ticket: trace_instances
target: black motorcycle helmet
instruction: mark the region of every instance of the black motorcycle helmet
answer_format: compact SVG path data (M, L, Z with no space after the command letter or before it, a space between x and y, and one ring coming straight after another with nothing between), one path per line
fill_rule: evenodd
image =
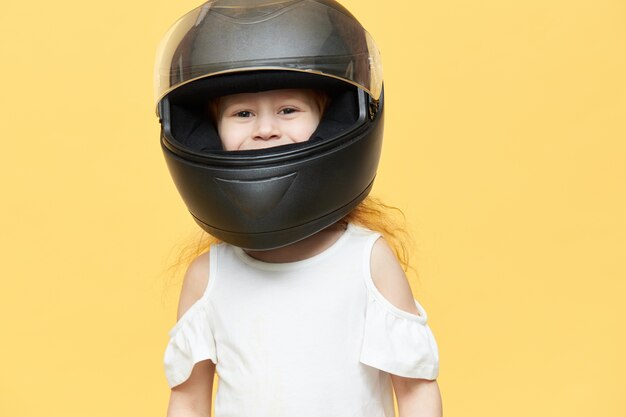
M378 51L371 37L348 11L333 0L216 0L207 2L181 18L170 28L159 48L156 65L155 91L158 115L161 123L161 144L171 175L193 218L205 231L226 242L245 249L264 250L285 246L305 238L337 222L358 205L368 194L372 186L379 160L383 133L383 105L381 65ZM308 88L325 91L330 98L330 102L315 132L307 142L251 151L224 151L207 108L208 100L224 95L287 88Z

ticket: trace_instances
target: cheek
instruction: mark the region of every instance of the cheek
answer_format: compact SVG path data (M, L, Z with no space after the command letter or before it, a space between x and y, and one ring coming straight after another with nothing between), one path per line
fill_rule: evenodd
M237 150L242 143L240 128L238 130L237 126L227 122L218 123L217 131L223 147L226 150Z
M319 123L319 119L316 117L308 117L303 123L299 125L296 137L295 139L300 142L309 140L311 136L315 131Z

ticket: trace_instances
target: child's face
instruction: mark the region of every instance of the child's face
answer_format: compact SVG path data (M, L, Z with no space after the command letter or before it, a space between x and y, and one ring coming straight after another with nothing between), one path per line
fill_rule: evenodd
M307 141L318 126L321 116L319 107L315 100L315 95L311 90L297 89L285 89L254 93L244 93L220 97L217 118L218 133L225 150L244 150L268 148L283 145Z

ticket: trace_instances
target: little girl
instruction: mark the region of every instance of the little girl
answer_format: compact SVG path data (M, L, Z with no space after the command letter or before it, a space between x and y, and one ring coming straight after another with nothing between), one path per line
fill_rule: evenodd
M209 2L180 19L164 39L157 63L158 112L162 125L161 142L172 176L193 217L203 229L222 240L192 262L185 276L177 318L165 355L166 376L172 389L168 417L210 416L212 387L215 371L220 377L214 412L216 417L263 416L332 416L393 417L393 388L401 417L442 415L438 383L438 351L423 308L414 301L400 262L381 234L389 235L382 208L367 198L378 163L382 133L383 100L379 58L372 40L350 13L333 1L280 1L224 0Z

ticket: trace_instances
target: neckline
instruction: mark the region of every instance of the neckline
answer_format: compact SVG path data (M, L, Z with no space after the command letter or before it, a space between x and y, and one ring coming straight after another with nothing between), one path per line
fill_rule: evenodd
M301 260L290 262L281 262L279 263L267 262L254 258L246 253L242 248L233 246L235 252L238 257L247 264L256 268L261 269L275 271L299 269L321 261L336 252L344 243L346 241L353 230L353 226L349 223L345 230L337 240L321 252L311 257Z

